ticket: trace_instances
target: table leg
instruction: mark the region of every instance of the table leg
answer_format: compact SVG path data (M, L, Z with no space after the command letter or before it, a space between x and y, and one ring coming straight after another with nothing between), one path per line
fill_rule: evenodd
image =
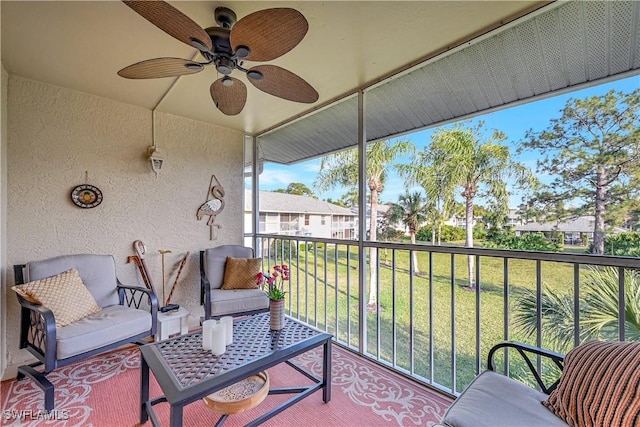
M183 406L181 405L171 405L170 408L170 427L182 427L183 419Z
M141 354L141 366L140 370L141 374L141 378L140 401L140 421L142 425L148 420L149 414L147 413L146 402L149 401L149 367L143 356Z
M331 340L327 340L324 346L323 369L323 402L328 403L331 399Z

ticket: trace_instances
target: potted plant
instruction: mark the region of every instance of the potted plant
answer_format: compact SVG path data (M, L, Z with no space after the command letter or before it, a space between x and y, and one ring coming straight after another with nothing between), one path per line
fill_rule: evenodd
M289 280L289 268L287 264L273 266L273 272L269 274L261 273L258 274L258 283L266 282L267 286L265 291L269 299L270 319L270 328L273 330L281 330L284 326L285 319L284 314L284 300L286 293L284 289L284 282Z

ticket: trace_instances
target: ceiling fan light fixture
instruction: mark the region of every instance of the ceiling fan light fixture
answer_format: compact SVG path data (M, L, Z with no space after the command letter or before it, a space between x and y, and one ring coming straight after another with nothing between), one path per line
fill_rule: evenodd
M235 53L237 57L243 59L249 56L251 52L250 48L246 46L242 45L240 46L238 46Z
M193 37L190 37L190 41L191 45L197 49L202 52L208 52L209 50L208 46L206 44L199 40Z
M222 80L222 85L226 87L230 87L233 86L234 83L232 79L227 76L225 76Z
M191 62L193 63L185 63L184 65L187 69L192 70L201 70L203 67L203 65L199 63L195 63Z
M236 65L232 59L228 58L222 57L215 61L216 70L220 73L224 75L228 75L231 74Z
M260 71L253 70L250 70L248 71L247 72L247 77L253 80L261 80L265 77L264 76Z

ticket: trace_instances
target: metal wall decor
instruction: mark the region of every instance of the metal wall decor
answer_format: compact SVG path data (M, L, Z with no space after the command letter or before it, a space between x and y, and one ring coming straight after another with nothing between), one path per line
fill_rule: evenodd
M207 195L208 199L205 203L200 206L197 213L197 219L200 220L206 215L211 216L206 224L210 226L210 240L217 240L217 235L216 230L222 227L220 224L215 223L216 216L221 213L225 205L224 196L225 194L224 189L215 175L212 175Z
M73 203L79 207L86 209L93 208L101 204L103 200L103 195L100 189L95 186L86 183L88 180L88 172L85 170L85 183L77 186L72 189L70 196Z

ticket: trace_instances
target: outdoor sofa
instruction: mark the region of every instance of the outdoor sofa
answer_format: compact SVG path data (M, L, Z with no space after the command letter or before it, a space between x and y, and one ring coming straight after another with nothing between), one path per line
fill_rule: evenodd
M488 356L488 369L475 378L456 400L444 415L440 425L453 427L510 426L544 427L559 426L640 426L640 376L637 371L640 364L640 342L612 342L590 341L571 350L566 356L541 348L514 342L501 342L491 349ZM513 348L522 356L538 385L539 391L497 372L494 360L495 353L502 348ZM562 371L560 378L548 387L544 383L542 376L537 369L537 355L548 360Z

